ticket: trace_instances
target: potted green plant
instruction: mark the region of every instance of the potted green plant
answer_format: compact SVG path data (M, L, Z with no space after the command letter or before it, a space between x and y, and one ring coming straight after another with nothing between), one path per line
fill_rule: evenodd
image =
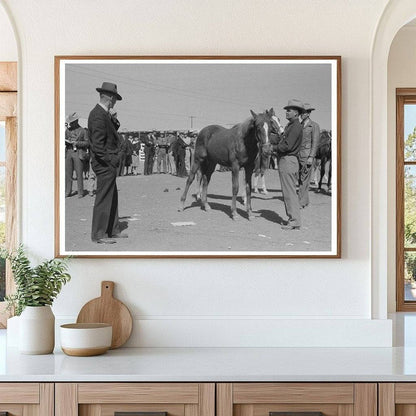
M19 349L21 353L30 354L44 354L51 353L54 348L54 339L55 319L51 307L53 302L63 287L71 278L68 272L67 262L68 258L47 260L34 267L32 267L24 248L21 244L15 251L0 250L0 257L9 259L16 287L16 293L5 297L9 309L15 315L19 316Z

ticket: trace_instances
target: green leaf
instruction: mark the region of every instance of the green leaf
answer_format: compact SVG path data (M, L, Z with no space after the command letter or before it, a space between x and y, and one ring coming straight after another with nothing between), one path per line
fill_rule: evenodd
M16 285L16 293L6 297L7 307L10 310L14 309L15 314L19 316L26 306L38 306L51 305L65 284L70 281L71 277L68 271L68 262L69 258L45 260L44 262L34 267L32 267L22 244L16 250L8 252L4 249L0 249L0 257L8 259L10 263Z

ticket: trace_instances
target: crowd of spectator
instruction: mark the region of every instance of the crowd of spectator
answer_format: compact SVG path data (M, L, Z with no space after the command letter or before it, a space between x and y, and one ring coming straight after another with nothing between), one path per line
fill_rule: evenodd
M119 157L118 176L136 175L169 174L185 178L189 172L198 132L194 130L182 131L165 131L155 129L149 132L119 132ZM66 198L77 194L79 199L88 194L94 197L96 186L96 177L91 166L91 153L88 143L88 129L80 127L78 123L79 116L75 112L66 118L65 148ZM77 192L72 191L72 180L77 182ZM82 141L78 139L82 136Z

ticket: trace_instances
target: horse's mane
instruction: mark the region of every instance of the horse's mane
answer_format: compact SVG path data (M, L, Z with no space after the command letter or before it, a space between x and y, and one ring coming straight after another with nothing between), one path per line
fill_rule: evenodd
M248 117L244 122L240 123L237 124L232 127L233 129L235 128L239 130L240 133L241 131L241 136L244 137L246 136L248 132L253 126L254 119L252 117Z
M322 130L320 134L320 145L323 145L331 142L332 138L331 131L326 130Z

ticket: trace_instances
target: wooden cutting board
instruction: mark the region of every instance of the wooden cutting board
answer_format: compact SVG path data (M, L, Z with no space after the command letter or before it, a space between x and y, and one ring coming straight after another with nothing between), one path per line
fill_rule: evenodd
M120 301L114 298L113 294L115 283L111 281L101 281L101 296L90 301L83 306L77 317L77 323L107 323L112 325L112 337L111 350L121 346L127 341L131 334L132 330L132 317L127 307Z

